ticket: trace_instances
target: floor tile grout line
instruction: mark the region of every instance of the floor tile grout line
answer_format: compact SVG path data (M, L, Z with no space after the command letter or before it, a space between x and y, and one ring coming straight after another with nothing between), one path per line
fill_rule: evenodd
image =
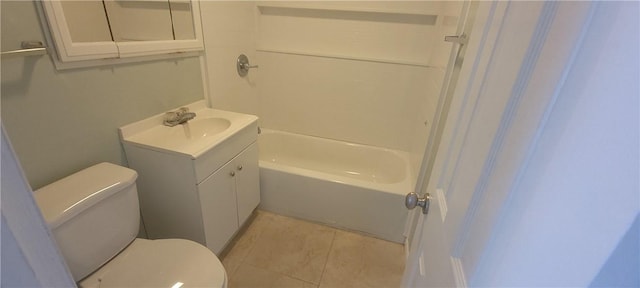
M272 273L276 273L283 276L300 281L306 283L314 285L319 286L319 283L317 284L313 282L308 280L302 279L293 275L289 275L281 272L273 271L268 269L264 269ZM246 265L250 265L252 264L248 264ZM263 269L265 268L260 268Z
M257 230L255 234L251 237L254 241L249 241L246 247L246 253L240 253L237 262L238 264L232 272L228 275L230 279L239 273L240 267L244 266L248 266L264 270L285 277L299 281L313 287L318 288L326 284L325 282L331 281L331 277L326 275L334 269L328 270L329 261L335 257L335 249L341 245L335 242L341 239L335 239L340 236L342 232L353 233L367 239L378 240L385 242L392 242L387 240L373 237L352 231L344 230L319 223L314 222L278 214L266 211L266 213L302 222L325 227L330 229L331 235L330 245L328 245L328 249L325 255L323 255L324 261L320 276L317 281L311 281L300 278L285 272L280 272L276 270L272 270L267 267L263 267L252 264L250 256L258 249L261 239L265 239L267 232L271 228L273 229L277 221L272 217L264 217L267 215L260 215L265 218L260 217L253 220L261 218L267 221L257 221L260 223L250 223L250 225L257 224L261 225L251 227ZM246 233L249 229L242 231ZM245 234L243 232L242 238Z
M323 266L323 269L321 273L320 280L318 280L318 283L313 282L306 279L303 279L295 275L290 274L272 270L268 268L259 267L247 262L243 263L245 264L262 269L264 269L270 272L275 273L310 284L315 285L313 286L319 287L328 259L332 249L334 240L337 233L339 229L332 227L309 221L281 215L279 216L306 223L313 225L321 226L328 229L332 232L331 242L328 249ZM278 215L280 214L275 214Z
M266 268L260 267L250 263L243 263L243 265L250 266L257 269L261 269L270 273L278 274L279 276L283 276L306 283L319 286L319 284L316 284L307 280L302 279L295 277L291 275L288 275L284 273L271 270L270 270Z
M331 242L327 250L327 254L325 257L325 261L323 265L323 271L324 271L333 242L338 230L337 228L332 227L318 223L306 220L279 214L273 213L274 214L293 221L299 223L303 223L314 226L323 227L330 230L332 234ZM281 272L274 270L272 270L267 267L265 268L260 268L271 272L280 274L290 278L298 280L318 287L320 284L320 280L316 283L307 279L304 279L292 274ZM247 262L245 263L254 267L259 267ZM288 223L287 227L298 224ZM321 276L322 278L322 271Z
M253 251L256 245L259 241L266 228L264 227L259 227L262 229L259 229L255 238L255 241L252 241L249 248L247 253L241 258L240 263L241 264L249 264L245 262L245 261ZM272 222L271 219L263 219L259 224L261 224L267 227L271 225L267 225ZM254 222L250 224L255 224L255 222ZM265 217L264 215L261 217Z
M333 247L337 233L336 229L334 228L332 240L330 245L329 250L327 254L323 268L320 278L319 283L318 281L317 287L319 288L325 275L327 265L330 257L333 250Z
M275 271L268 268L258 266L253 264L246 261L249 257L255 248L260 239L265 232L265 230L269 227L273 228L274 222L272 218L268 220L264 219L260 224L264 225L259 230L255 237L256 241L253 241L247 250L250 250L241 259L240 263L236 269L239 270L240 266L244 265L253 267L259 269L263 269L268 272L273 273L309 284L313 285L318 288L320 282L316 283L285 273L279 271ZM331 239L332 241L329 247L327 254L328 255L330 251L332 243L336 233L334 228L330 228L333 234ZM310 222L285 216L285 218L288 218L303 222L314 224ZM325 260L325 266L326 264L326 258ZM278 215L277 213L273 215Z
M255 237L256 239L255 241L251 241L247 253L241 257L240 258L239 263L227 276L230 280L237 271L242 264L249 264L245 262L246 259L250 254L253 250L260 237L263 233L263 229L258 229L259 232L257 232ZM246 234L247 230L254 224L256 224L255 220L256 221L257 217L260 215L256 215L252 220L252 221L244 230L242 235L239 236L241 237L234 242L239 242L240 238L243 238ZM257 224L263 224L265 225L269 223L271 221L269 221L264 220ZM232 252L230 251L226 254L228 255ZM237 247L232 247L231 250L232 250Z

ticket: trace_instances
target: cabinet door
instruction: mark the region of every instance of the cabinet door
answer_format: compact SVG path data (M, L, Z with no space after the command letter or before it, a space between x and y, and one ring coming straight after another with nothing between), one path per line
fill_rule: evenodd
M256 208L260 201L259 175L258 158L258 149L256 143L254 142L240 154L237 157L232 163L235 163L236 175L236 187L238 215L238 225L241 225L250 215L252 211Z
M232 205L236 202L235 191L235 178L232 174L237 174L234 166L227 164L211 175L198 185L203 221L206 242L206 246L216 254L220 253L227 241L231 238L238 228L237 211L235 205Z

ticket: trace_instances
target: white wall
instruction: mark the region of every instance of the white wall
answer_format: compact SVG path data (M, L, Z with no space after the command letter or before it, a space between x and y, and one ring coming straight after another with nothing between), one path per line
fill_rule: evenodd
M422 136L429 131L424 121L430 121L434 111L450 45L443 42L441 36L446 14L445 3L424 1L416 2L259 2L257 46L260 65L259 84L260 114L264 126L275 129L407 151L411 151L412 137ZM455 21L449 20L450 28L455 29Z
M260 114L263 126L273 129L406 151L410 151L412 140L417 126L421 127L420 132L425 133L429 127L424 125L424 121L430 121L435 111L442 69L318 57L258 52L261 65L259 85Z
M209 97L214 108L257 114L263 127L407 151L412 154L413 170L417 171L428 136L451 45L442 41L443 35L455 32L461 2L405 1L336 1L248 2L206 1L201 4L205 41ZM259 69L252 69L246 78L239 77L235 70L235 59L241 53L247 54L252 64L260 65Z
M209 101L214 108L256 115L259 115L256 81L256 76L260 70L252 69L248 75L243 78L238 75L236 68L236 59L241 54L247 55L251 64L258 64L255 49L255 1L201 1L200 5L206 54L206 65Z
M632 226L618 244L613 252L609 257L589 286L592 287L640 287L640 257L634 257L640 254L640 242L638 238L640 234L640 213L636 218Z
M56 71L49 54L45 56L9 59L3 59L1 65L1 111L2 120L31 186L35 189L94 164L105 161L127 165L119 140L117 128L121 126L182 105L203 99L204 95L198 58L189 58L126 64L115 66ZM18 49L22 40L45 40L34 1L0 1L2 10L1 21L2 51Z

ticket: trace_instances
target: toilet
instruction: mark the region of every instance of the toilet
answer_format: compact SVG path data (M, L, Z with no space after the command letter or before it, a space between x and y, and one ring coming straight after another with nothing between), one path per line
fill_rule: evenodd
M136 185L137 173L133 170L109 163L100 163L55 182L35 191L35 199L45 219L49 226L73 277L80 287L227 287L227 279L225 269L215 254L205 247L193 241L181 239L168 239L150 240L137 238L140 220L139 206Z

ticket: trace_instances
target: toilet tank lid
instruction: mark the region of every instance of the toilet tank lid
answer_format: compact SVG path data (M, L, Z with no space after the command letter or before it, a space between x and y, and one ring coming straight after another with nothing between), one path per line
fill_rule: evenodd
M51 229L55 228L86 209L94 205L104 199L129 186L134 184L137 177L136 171L124 167L109 163L103 162L75 173L39 189L34 192L35 199L46 221Z

